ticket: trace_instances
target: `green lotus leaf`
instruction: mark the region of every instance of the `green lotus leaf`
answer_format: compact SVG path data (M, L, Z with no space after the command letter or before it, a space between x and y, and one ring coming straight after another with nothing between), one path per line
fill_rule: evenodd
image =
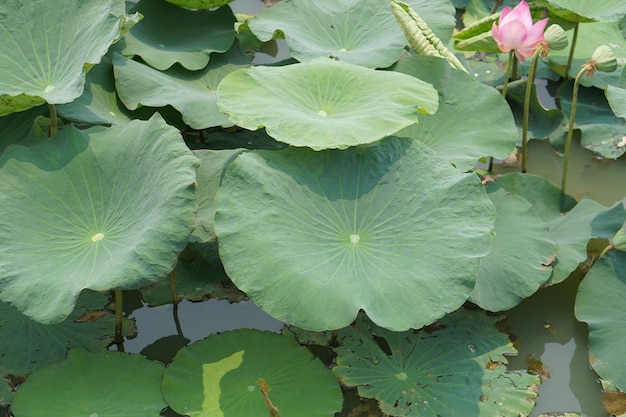
M265 41L272 39L277 31L283 34L293 57L302 62L321 57L331 57L343 61L371 68L384 68L393 64L401 55L407 42L390 9L390 2L386 0L366 0L352 1L320 0L316 1L300 0L285 0L260 13L248 22L251 30L260 40ZM406 2L419 14L436 36L446 44L450 39L454 23L454 10L448 1L411 0Z
M548 5L551 14L567 20L576 21L586 21L593 20L601 22L619 22L626 14L626 3L620 0L608 0L600 2L593 0L541 0L541 3Z
M127 110L119 99L116 93L112 61L108 53L98 65L94 66L89 72L86 77L85 87L82 95L73 102L57 106L57 113L63 118L75 122L80 122L93 124L116 125L128 124L132 119L131 113Z
M502 311L512 308L525 298L531 295L544 283L549 279L552 272L551 261L557 254L558 247L551 238L548 226L538 215L531 204L523 198L508 192L492 181L487 188L488 194L495 206L497 214L495 226L495 232L491 253L480 260L480 267L475 286L469 300L486 310L493 311Z
M523 198L532 204L540 218L549 225L551 239L558 244L558 251L553 262L546 262L552 267L552 274L547 284L551 285L564 281L577 267L579 263L587 260L587 243L593 237L600 237L595 230L596 217L606 208L590 198L586 198L577 203L573 198L567 195L565 205L567 209L567 214L563 215L560 210L560 203L561 193L560 189L542 177L527 174L511 173L498 178L497 183L506 190Z
M159 389L164 367L160 364L146 359L140 355L109 351L93 353L80 349L71 350L66 360L46 366L32 374L15 395L11 410L19 417L35 417L48 416L52 417L83 416L114 417L122 416L135 417L159 417L161 411L166 405Z
M622 88L614 86L609 85L605 93L609 106L616 116L622 118L626 118L626 88Z
M0 57L3 63L0 67L0 116L39 105L46 101L52 104L68 103L82 94L86 64L97 64L111 44L120 34L119 17L124 14L124 3L120 0L91 1L77 0L60 0L52 2L47 0L34 0L26 2L19 0L5 0L0 5L0 36L3 40L0 44Z
M173 267L178 253L184 248L193 223L194 203L194 185L197 160L185 145L176 129L169 126L158 116L147 122L134 121L127 125L86 133L68 126L52 140L30 148L10 146L0 158L0 196L3 213L0 219L0 298L13 304L25 314L38 321L48 323L62 321L72 311L76 297L84 287L101 291L114 288L134 286L145 280L162 280Z
M609 105L603 91L596 88L587 88L581 87L578 92L578 96L575 125L581 132L581 145L587 149L605 158L617 159L626 152L626 121L622 118L616 117ZM561 101L562 109L568 121L571 111L572 83L568 82L561 85L558 90Z
M392 332L376 326L362 317L353 325L340 330L337 339L339 345L335 350L338 354L333 372L344 385L357 387L360 396L377 399L383 412L392 416L415 417L433 417L444 416L515 417L529 415L534 405L539 377L522 373L508 372L506 368L506 355L517 354L507 336L494 327L499 318L482 313L459 310L437 321L431 328L418 331Z
M0 153L2 153L7 146L13 144L19 144L27 146L38 141L36 133L35 122L36 118L40 116L47 116L49 113L47 106L39 106L20 112L10 114L0 118ZM35 132L32 131L35 127Z
M116 87L121 100L127 108L134 110L143 105L158 107L170 105L180 111L186 124L193 128L198 130L221 125L232 125L227 116L218 110L216 89L222 78L232 71L249 65L249 60L241 53L232 52L228 54L215 55L207 67L199 71L188 71L178 66L173 67L166 71L158 71L148 66L116 54L113 60L114 66Z
M193 9L197 9L206 10L222 6L228 4L234 0L165 0L169 3L182 7Z
M408 75L386 71L379 71L325 58L321 58L310 62L282 67L254 67L233 72L224 78L218 88L218 108L229 116L232 122L247 129L254 130L265 126L268 134L278 140L296 146L307 146L317 150L329 148L342 148L376 141L418 121L418 113L433 113L437 110L438 102L437 92L430 84Z
M420 117L419 125L412 125L399 131L394 135L412 137L426 144L445 160L453 164L462 171L467 171L473 168L480 157L491 156L504 160L514 151L517 134L512 114L501 94L496 90L474 80L472 76L454 69L443 59L431 57L414 56L399 61L395 68L396 71L419 77L426 82L432 83L439 93L439 107L435 115Z
M0 328L12 337L15 343L3 343L0 349L0 356L2 360L0 367L0 375L12 375L12 378L23 377L51 362L64 359L69 348L82 348L92 351L98 351L105 350L114 339L115 317L102 308L108 303L108 297L96 292L86 291L80 294L75 309L66 320L61 323L52 325L43 325L29 319L8 303L0 302ZM124 319L123 327L124 335L129 336L135 334L136 330L130 320ZM0 404L11 402L12 394L8 389L9 395L3 395L0 388ZM0 384L10 388L3 380Z
M623 301L626 296L626 253L619 251L611 251L594 265L588 273L579 288L576 300L575 313L577 319L587 323L589 327L589 339L590 361L591 365L600 377L611 382L620 390L626 390L626 363L623 359L626 342L626 312L623 307Z
M231 417L272 415L264 397L285 416L331 417L342 408L341 389L330 371L304 347L300 346L292 337L250 329L242 329L212 335L179 351L164 375L162 386L163 394L169 406L176 412L193 417Z
M569 77L574 79L580 70L582 65L588 61L597 47L601 45L609 45L618 59L618 69L610 73L598 71L591 77L584 75L580 81L582 86L592 86L604 90L610 85L619 85L620 76L626 63L626 41L617 23L592 22L594 23L580 23L573 61L569 73ZM561 75L565 75L564 70L568 61L570 48L566 48L562 50L552 50L548 56L548 61L551 68ZM573 29L567 32L569 45L572 45Z
M195 155L200 159L200 165L197 172L197 188L196 197L198 201L198 209L196 215L195 228L189 237L190 241L205 243L216 239L214 228L215 204L215 198L224 172L230 162L244 150L241 149L234 149L230 150L201 150L195 151Z
M362 308L378 325L396 330L421 327L456 309L466 300L474 285L480 258L489 252L495 211L475 174L463 174L442 160L420 142L392 137L384 140L374 146L316 152L306 148L292 148L282 151L255 151L242 154L228 166L218 194L215 228L225 269L232 281L258 305L272 316L308 330L336 329L348 325Z
M139 12L145 17L127 33L125 37L126 45L122 53L126 55L138 55L149 65L160 70L166 70L176 63L180 64L185 68L193 71L205 68L209 61L211 52L226 52L233 44L236 34L234 28L236 20L230 8L226 6L212 11L200 13L182 8L161 0L141 0L133 7L132 12Z

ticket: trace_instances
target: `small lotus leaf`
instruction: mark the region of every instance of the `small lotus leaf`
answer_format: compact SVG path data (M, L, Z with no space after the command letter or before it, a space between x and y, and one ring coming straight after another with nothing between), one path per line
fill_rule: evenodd
M111 351L92 353L81 349L71 350L68 358L61 362L49 365L32 374L15 395L11 410L19 417L56 417L81 416L116 417L122 416L131 417L159 417L161 411L166 405L159 389L164 367L158 363L147 360L143 356Z
M599 237L593 226L596 218L606 208L592 199L586 198L577 203L572 197L566 196L565 205L567 212L564 216L560 210L560 205L561 194L560 189L544 178L528 174L511 173L498 178L497 183L506 190L522 197L533 205L540 218L549 225L551 239L558 244L558 251L555 258L549 263L553 271L548 284L552 285L563 281L576 269L579 263L587 260L587 243L593 237Z
M165 0L168 2L175 5L182 7L193 9L199 9L206 10L222 6L228 4L234 0Z
M215 55L207 67L199 71L189 71L177 66L165 71L158 71L144 64L126 58L116 53L113 61L116 87L121 100L128 109L135 110L141 105L156 107L172 106L180 112L186 124L193 128L198 130L221 125L232 125L227 116L218 111L216 90L218 85L224 76L235 70L249 65L249 61L245 55L238 50L225 54Z
M516 417L528 415L533 409L539 377L527 374L508 372L506 368L506 356L517 353L505 334L498 331L494 325L498 319L479 312L460 310L439 320L431 326L420 331L392 332L378 327L362 317L355 324L339 331L337 339L339 346L335 349L338 355L333 371L345 385L357 387L360 396L377 399L383 412L392 416L413 417L432 417L445 416Z
M589 150L606 158L617 159L626 152L626 121L622 118L616 117L609 105L603 91L596 88L589 88L579 87L575 119L575 126L581 130L581 145ZM562 110L569 121L572 102L572 82L560 86L558 90L561 100Z
M82 289L105 290L136 285L142 281L163 279L173 267L178 253L184 248L193 223L195 175L197 160L185 145L177 130L169 126L158 116L146 121L134 121L127 125L88 133L69 127L47 142L29 148L10 146L0 158L0 205L3 211L0 222L0 298L13 304L25 314L40 322L48 323L62 321L72 311L76 297Z
M590 360L591 365L601 378L611 381L619 390L626 391L626 364L624 360L626 341L626 312L623 307L626 294L626 253L619 251L611 251L594 265L588 273L579 288L576 300L575 313L578 320L586 322L589 327L589 338Z
M491 252L481 260L475 287L470 297L470 301L489 311L502 311L512 308L525 298L531 295L545 282L549 279L552 272L552 259L556 256L558 249L550 234L548 226L538 215L531 203L521 197L508 192L493 182L487 186L488 194L495 206L497 214L495 226L495 233Z
M373 146L315 152L306 148L290 148L283 151L255 151L242 154L229 165L218 194L215 228L225 269L235 284L263 309L276 318L309 330L335 329L348 325L362 308L378 325L397 330L420 327L459 307L467 298L473 287L480 258L489 252L495 210L477 176L460 173L420 142L391 137Z
M299 345L292 337L250 329L242 329L212 335L179 351L164 375L162 386L163 394L169 406L178 413L194 417L230 417L275 415L268 410L270 404L279 409L282 416L332 417L341 409L342 397L340 387L330 371L305 348Z
M308 61L320 57L332 57L339 60L371 68L384 68L393 64L401 55L407 42L391 11L389 0L351 0L347 1L327 0L284 0L259 14L249 21L249 27L260 40L267 41L273 38L278 30L284 35L292 55L300 62ZM446 0L410 0L406 2L421 16L435 34L445 43L449 42L454 24L454 10Z
M0 115L23 110L46 102L54 104L66 103L71 101L82 94L85 75L85 64L97 64L114 40L120 35L120 17L124 12L124 3L120 0L87 1L79 0L34 0L25 2L21 0L5 0L0 3L0 36L3 40L0 44Z
M162 0L140 0L131 11L140 13L145 17L127 33L125 37L126 45L122 53L126 55L139 55L149 65L160 70L166 70L176 63L180 64L185 68L193 71L205 68L209 61L211 52L225 52L232 46L236 35L234 28L236 20L230 8L225 6L215 10L201 13L179 7Z
M418 121L418 113L433 113L437 110L438 102L437 92L430 84L413 77L395 72L374 70L325 58L320 58L310 62L280 67L254 67L233 72L224 78L218 88L218 108L229 116L232 122L247 129L254 130L265 126L268 134L278 140L296 146L307 146L317 150L328 148L342 148L376 141Z
M23 111L0 117L0 155L8 145L15 144L27 145L37 142L37 139L33 140L33 136L34 120L40 116L47 116L49 112L47 106L39 106Z
M418 76L425 81L433 84L439 94L440 104L436 113L431 116L419 116L420 123L400 130L396 135L412 137L426 144L445 160L455 165L459 170L464 171L472 169L481 157L489 156L504 159L514 151L517 137L513 116L501 94L494 89L476 81L470 75L454 69L443 59L431 57L414 56L402 60L396 65L395 70L409 75Z

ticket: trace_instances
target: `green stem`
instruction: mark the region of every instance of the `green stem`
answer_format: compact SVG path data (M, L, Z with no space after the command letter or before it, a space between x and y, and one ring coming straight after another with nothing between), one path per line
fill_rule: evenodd
M578 90L581 77L588 70L584 65L575 78L572 97L572 106L570 114L569 124L567 137L565 147L564 160L561 185L561 197L560 201L561 211L565 211L566 189L567 174L573 134L575 114L576 113Z
M527 81L523 113L523 131L522 144L521 173L527 173L527 164L528 154L527 149L528 135L529 113L530 102L532 89L534 82L538 60L540 52L540 48L537 48L532 57Z
M118 351L123 351L123 335L122 337L123 331L122 327L123 323L123 294L122 290L118 290L114 290L115 300L115 337L114 341L118 346Z
M503 1L504 0L494 0L494 3L490 12L490 14L492 14L496 13L498 8L502 5Z
M608 252L614 249L614 248L613 244L609 244L608 246L604 248L602 252L600 254L598 258L599 259L600 259L605 256Z
M176 306L178 303L177 289L175 283L175 273L173 269L168 275L172 297L173 303Z
M576 22L574 27L574 31L569 54L568 61L566 69L564 78L569 80L569 71L572 65L574 55L578 36L579 26L579 24L580 23Z
M518 78L518 61L517 56L513 53L512 57L513 63L511 74L511 79L513 80L517 80Z
M503 88L502 91L502 96L506 98L506 94L510 77L511 73L512 66L512 62L515 58L514 52L512 49L509 53L509 58L507 62L507 67L505 75Z
M53 104L48 103L50 122L49 137L54 137L57 133L57 114L55 105Z

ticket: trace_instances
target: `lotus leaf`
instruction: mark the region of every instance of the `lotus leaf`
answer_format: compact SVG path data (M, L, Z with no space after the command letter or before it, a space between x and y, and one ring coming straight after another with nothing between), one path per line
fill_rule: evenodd
M617 159L626 152L626 121L622 118L617 118L609 106L603 91L596 88L587 88L579 87L575 125L581 132L581 145L595 153L606 158ZM568 120L571 112L572 82L567 82L559 87L558 92L561 98L562 109Z
M306 148L290 148L283 151L255 151L242 154L228 166L218 194L215 228L225 269L233 282L264 310L279 319L309 330L335 329L348 325L362 308L380 326L396 330L420 327L459 307L467 298L473 287L480 258L489 252L495 210L477 176L460 173L420 142L391 137L373 146L315 152Z
M215 416L230 417L276 415L269 412L270 403L284 416L333 417L341 408L342 397L339 385L328 369L305 348L299 345L292 337L250 329L242 329L213 335L180 350L164 374L162 386L163 395L171 408L177 412L192 417L211 417Z
M601 2L594 0L541 0L540 3L548 5L551 14L567 20L582 22L592 20L603 22L619 22L626 14L626 4L621 0L604 0Z
M438 102L437 92L430 84L408 75L387 71L379 71L325 58L320 58L310 62L280 67L254 67L233 72L224 78L218 88L218 108L230 117L231 121L239 126L252 130L265 126L268 134L278 140L296 146L307 146L317 150L329 148L342 148L376 141L418 121L418 113L433 113L437 110Z
M525 298L531 295L545 282L549 279L552 272L551 260L556 256L558 248L551 238L548 226L538 215L531 203L521 197L508 192L493 182L487 186L488 194L495 206L497 214L495 226L495 233L491 253L480 260L480 267L475 287L469 300L488 311L502 311L512 308Z
M626 253L619 251L611 251L593 266L581 284L576 299L575 314L578 320L586 322L589 327L589 339L590 361L591 365L600 377L611 382L620 390L626 390L626 363L623 359L626 342L626 312L623 307L623 301L626 296Z
M84 416L113 417L123 416L132 417L160 417L160 412L166 405L159 388L164 368L159 363L147 360L142 356L110 351L93 353L80 349L71 350L66 360L49 365L32 374L15 395L12 411L19 417L36 417L47 416L51 417Z
M125 58L117 53L113 59L116 87L121 100L127 108L134 110L143 105L158 107L170 105L179 110L186 124L195 129L204 129L210 127L223 125L227 126L232 124L226 116L218 110L216 90L218 85L224 76L235 70L249 65L249 59L236 48L231 53L215 55L207 67L199 71L188 71L178 66L173 67L166 71L158 71L144 64Z
M47 142L28 148L10 145L0 159L0 197L4 211L0 221L0 298L13 304L25 314L41 323L61 322L72 311L76 297L84 287L101 291L115 288L134 286L145 280L162 280L173 267L178 253L184 248L193 223L195 175L197 160L184 144L177 130L167 125L158 115L147 122L134 121L127 125L88 133L69 127Z
M114 40L120 35L120 17L124 12L124 2L120 0L86 1L82 0L60 0L56 1L36 0L25 2L21 0L5 0L0 3L0 35L3 40L0 44L0 56L3 63L0 67L0 116L32 107L47 102L53 104L66 103L71 101L82 94L85 75L85 65L98 63Z
M501 94L494 89L474 80L472 76L452 68L441 58L414 56L399 61L394 70L410 75L418 76L425 81L433 84L439 94L439 107L435 115L419 117L420 121L419 125L412 125L397 132L396 136L408 136L419 140L427 145L445 160L453 164L462 171L467 171L473 168L480 157L491 156L505 160L514 150L517 137L513 116Z
M563 215L560 210L560 202L561 194L560 189L542 177L526 174L513 173L502 176L496 182L506 190L522 197L533 205L540 218L549 225L551 239L559 245L556 257L552 262L546 260L553 270L548 284L552 285L563 281L576 269L579 263L587 260L587 243L593 237L600 237L593 227L596 217L606 208L593 200L586 198L577 203L573 198L567 195L565 205L568 210L567 214Z
M7 146L13 144L19 144L27 146L36 143L39 139L36 134L38 129L33 121L41 116L48 115L48 110L47 106L39 106L23 111L0 117L0 153L2 153Z
M293 57L302 62L321 57L332 57L339 60L371 68L383 68L392 65L401 55L407 42L391 11L389 0L349 0L339 2L335 0L283 0L278 4L262 12L249 21L249 27L260 40L267 41L273 38L278 30L284 35ZM411 0L406 2L418 13L436 35L445 43L449 42L454 24L454 11L449 2L441 0Z
M234 0L165 0L170 3L175 5L187 8L196 9L201 9L206 10L225 5L233 1Z
M354 325L340 330L337 339L339 346L335 349L338 355L333 371L346 386L357 386L360 396L377 399L383 412L393 416L414 417L461 416L498 417L515 417L528 415L533 409L539 377L527 374L508 372L506 368L507 360L505 356L517 353L506 335L498 331L494 325L498 319L482 313L459 310L439 320L431 326L419 331L393 332L383 329L360 317Z
M209 12L199 13L179 7L161 0L140 0L131 11L139 12L144 16L143 20L133 27L125 37L126 45L123 51L123 55L138 55L151 66L160 70L166 70L176 63L180 64L185 68L193 71L205 68L209 61L211 52L225 52L231 47L235 39L234 25L236 20L230 8L226 6Z

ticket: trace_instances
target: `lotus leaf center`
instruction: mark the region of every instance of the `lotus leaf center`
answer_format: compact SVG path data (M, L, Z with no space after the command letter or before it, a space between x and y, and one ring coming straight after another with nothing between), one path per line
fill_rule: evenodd
M407 374L403 372L396 374L395 376L397 379L402 381L407 379Z
M49 85L45 88L44 92L47 93L51 92L54 88L54 86L53 85Z
M350 240L353 244L357 244L360 240L360 236L356 234L352 234L351 236L350 234Z
M91 237L92 242L96 242L102 240L104 238L104 234L102 233L97 233Z
M247 388L249 392L253 392L256 389L255 386L251 385L247 387Z
M318 113L318 115L322 117L326 117L327 116L327 112L323 110L320 110Z

